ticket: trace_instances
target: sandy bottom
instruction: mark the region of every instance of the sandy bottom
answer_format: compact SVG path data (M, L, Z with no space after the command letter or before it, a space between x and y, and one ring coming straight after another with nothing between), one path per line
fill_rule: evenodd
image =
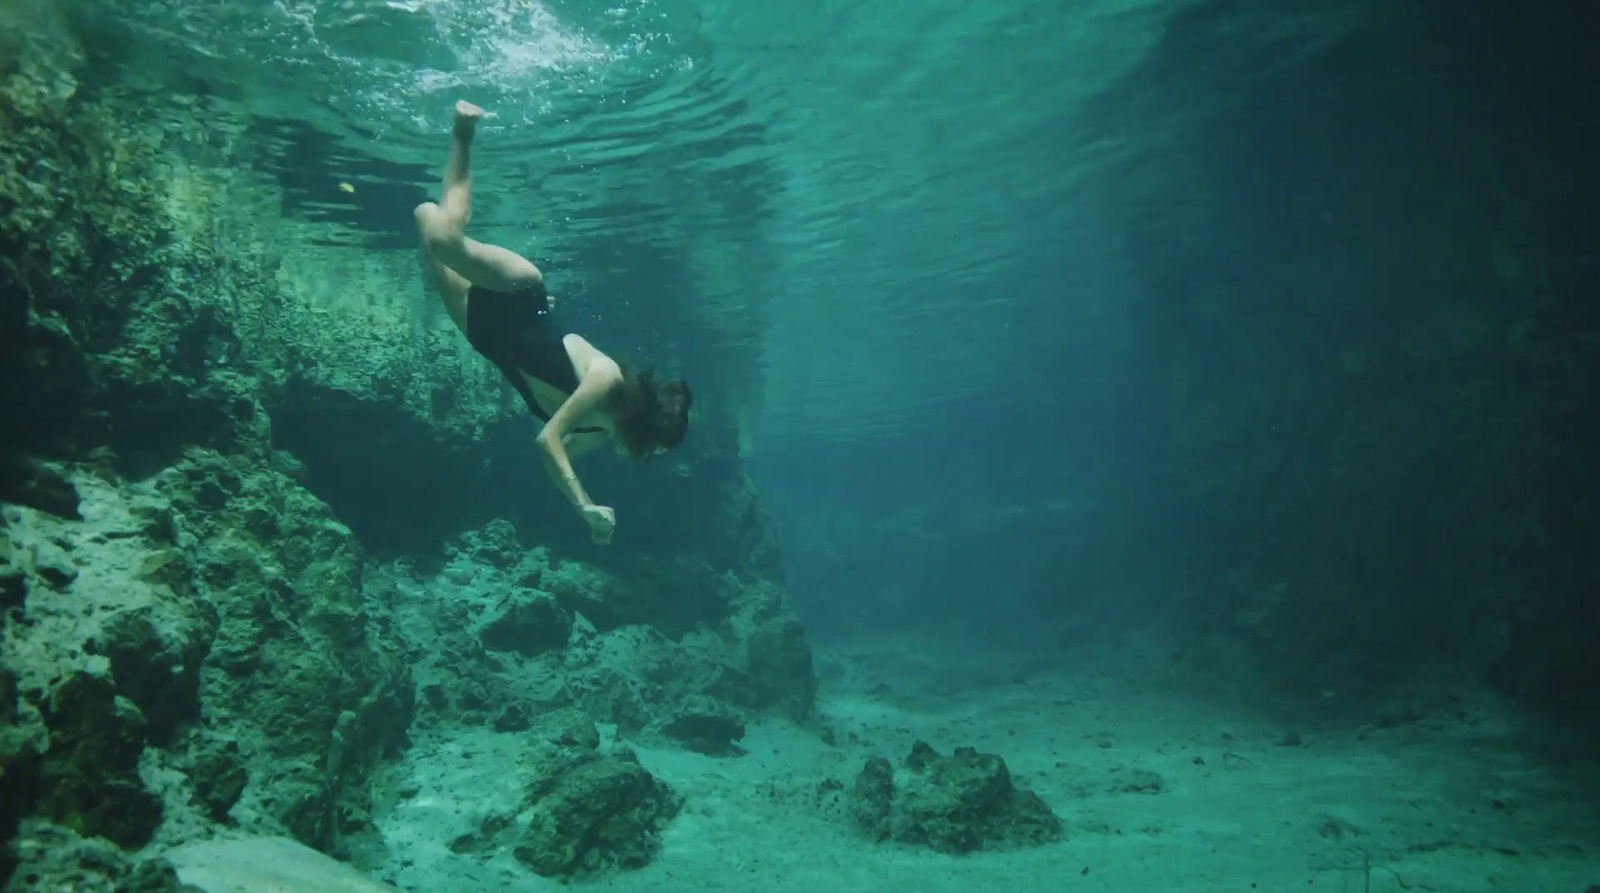
M781 721L751 726L743 758L725 759L639 748L642 763L685 795L689 805L664 835L664 848L650 867L583 886L628 891L793 891L797 893L949 893L1102 890L1124 893L1235 893L1239 891L1584 893L1600 880L1600 810L1589 787L1519 747L1511 724L1486 713L1362 732L1302 730L1299 744L1286 743L1283 724L1132 671L1126 648L1019 663L1016 654L929 654L927 642L879 642L818 649L825 682L822 707L837 732L838 747ZM903 757L919 738L944 753L964 744L997 754L1063 818L1069 830L1064 842L1036 850L953 857L866 843L855 836L837 796L819 795L818 783L831 778L850 784L868 756ZM397 804L381 823L395 859L385 879L405 888L436 893L458 890L556 891L562 884L530 876L506 856L456 856L444 843L518 797L508 771L523 743L518 736L483 732L416 747L404 771L420 793ZM1160 791L1127 790L1136 771L1160 775Z

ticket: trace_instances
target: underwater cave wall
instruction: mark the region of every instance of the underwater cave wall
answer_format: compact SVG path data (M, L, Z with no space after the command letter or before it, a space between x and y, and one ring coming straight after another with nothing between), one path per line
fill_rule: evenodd
M534 529L552 546L584 549L594 561L611 557L588 547L582 525L552 490L534 446L537 425L491 366L476 356L454 330L421 325L388 307L333 306L296 290L320 257L296 257L292 229L261 217L270 192L238 160L215 156L204 131L228 113L199 105L163 109L150 96L99 94L90 78L62 90L54 105L7 109L9 183L33 193L10 196L0 233L4 371L14 383L0 398L10 424L0 436L4 493L16 501L48 499L30 457L81 459L97 449L135 480L167 466L189 445L238 447L240 419L271 440L256 446L292 453L306 481L378 556L437 553L450 536L498 517ZM595 496L620 508L620 534L632 551L702 554L721 567L771 576L779 571L766 520L740 458L737 418L711 411L683 452L647 468L586 467ZM383 292L408 294L417 287L411 265L378 264L336 275Z
M277 382L251 373L243 340L286 309L264 257L249 249L224 251L206 214L226 183L180 162L190 147L204 155L210 123L176 101L125 92L97 78L89 55L66 28L44 27L20 41L9 29L0 38L0 293L3 433L0 437L0 576L4 589L0 708L0 880L16 865L10 839L24 821L51 821L68 853L77 834L131 850L209 820L220 822L239 803L267 826L330 849L371 804L366 783L378 756L403 744L412 688L361 582L367 558L326 506L279 471L270 449L268 412ZM93 863L113 877L128 866L112 845Z
M667 532L648 549L599 551L572 534L582 525L555 505L531 451L533 427L496 377L452 332L427 331L396 315L316 305L294 289L270 221L254 217L273 195L216 135L243 128L204 98L133 88L63 27L52 43L0 31L0 368L8 385L0 393L0 622L6 626L0 672L0 844L37 819L55 823L60 835L104 838L127 850L228 825L289 835L332 853L371 828L371 774L404 746L414 710L416 647L395 631L396 597L373 558L434 550L500 516L522 527L512 555L559 564L569 544L642 589L671 592L657 601L716 596L754 611L725 645L751 654L747 706L808 713L815 687L802 634L786 609L779 565L759 500L728 437L714 436L680 468L633 469L625 517ZM0 884L16 866L16 853L1 847ZM708 657L705 671L745 678Z
M1362 22L1334 40L1245 38L1229 24L1239 4L1203 3L1175 21L1160 52L1096 107L1094 137L1139 132L1150 136L1103 180L1104 199L1128 209L1127 251L1145 277L1142 304L1150 347L1168 384L1173 434L1187 488L1184 609L1194 638L1231 639L1291 689L1357 691L1391 684L1425 665L1466 669L1518 695L1592 703L1599 578L1592 563L1600 424L1591 410L1600 376L1592 235L1581 211L1600 201L1600 111L1580 94L1600 70L1581 40L1587 16L1571 3L1368 6Z

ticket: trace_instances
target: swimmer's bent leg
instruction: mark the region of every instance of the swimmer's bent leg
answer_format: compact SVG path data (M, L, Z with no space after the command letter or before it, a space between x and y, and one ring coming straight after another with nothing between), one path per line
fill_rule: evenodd
M490 245L465 237L461 227L440 206L430 202L418 206L415 211L416 222L429 256L473 285L496 291L511 292L535 286L542 282L542 272L530 261L518 254L502 247Z
M470 284L497 291L516 291L542 283L542 275L534 264L512 251L478 242L464 236L464 229L471 215L471 188L470 155L479 109L459 103L451 151L445 167L441 204L424 203L415 208L415 219L424 247L432 261L459 275Z

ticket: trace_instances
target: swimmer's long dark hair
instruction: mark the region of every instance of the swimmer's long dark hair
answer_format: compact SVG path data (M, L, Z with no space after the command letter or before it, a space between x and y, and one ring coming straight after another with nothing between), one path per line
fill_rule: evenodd
M631 457L637 460L646 459L657 450L674 448L682 442L687 432L692 395L687 385L682 380L674 379L656 383L652 369L648 366L638 371L625 370L622 381L609 394L609 411L615 423L618 438Z

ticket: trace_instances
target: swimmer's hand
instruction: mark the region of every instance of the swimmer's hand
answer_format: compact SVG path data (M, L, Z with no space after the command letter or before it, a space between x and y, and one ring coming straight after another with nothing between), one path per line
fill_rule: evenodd
M590 504L582 506L580 510L583 518L589 526L593 542L600 544L610 544L614 532L616 523L614 510L609 507Z

